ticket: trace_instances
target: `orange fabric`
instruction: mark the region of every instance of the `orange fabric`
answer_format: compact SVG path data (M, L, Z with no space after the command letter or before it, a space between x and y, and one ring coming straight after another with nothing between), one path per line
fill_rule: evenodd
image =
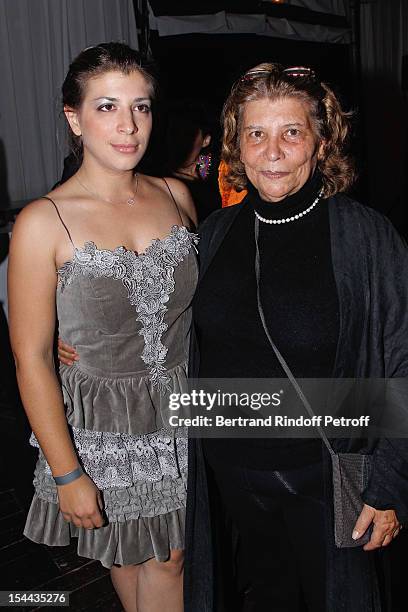
M247 194L247 190L237 191L230 185L226 182L225 177L228 172L228 168L227 164L222 160L219 165L218 172L218 180L219 190L221 195L222 201L222 207L226 207L234 205L240 203L244 198Z

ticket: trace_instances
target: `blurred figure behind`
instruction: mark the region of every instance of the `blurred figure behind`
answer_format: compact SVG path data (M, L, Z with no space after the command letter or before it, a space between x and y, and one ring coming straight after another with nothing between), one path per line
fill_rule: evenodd
M166 133L166 145L163 166L165 175L176 177L183 182L189 189L197 209L199 224L212 212L221 207L221 200L217 183L219 155L215 145L215 129L208 110L200 102L180 100L172 104L169 110Z

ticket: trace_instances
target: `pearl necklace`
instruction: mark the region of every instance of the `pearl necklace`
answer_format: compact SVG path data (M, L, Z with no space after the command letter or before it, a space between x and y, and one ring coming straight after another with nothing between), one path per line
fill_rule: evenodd
M323 188L310 206L302 212L290 217L282 219L267 219L263 217L255 210L255 214L259 221L268 224L277 224L288 223L296 220L306 215L316 206L323 194Z

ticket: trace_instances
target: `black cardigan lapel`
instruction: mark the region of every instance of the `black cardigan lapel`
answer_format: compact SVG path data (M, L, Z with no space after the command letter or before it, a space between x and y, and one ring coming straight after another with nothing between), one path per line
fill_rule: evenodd
M243 203L224 209L218 211L209 216L200 227L198 231L200 238L198 247L200 268L198 283L200 282L233 223L244 204ZM194 324L192 326L190 336L189 360L188 373L190 378L198 378L200 363L200 357L197 339Z
M231 227L238 214L246 204L245 199L242 203L220 210L210 216L199 229L200 240L199 245L200 269L198 282L200 282L207 270L210 264Z
M332 263L338 295L338 300L340 311L340 324L339 335L333 374L333 378L347 378L362 377L366 375L365 351L361 350L364 344L367 328L369 289L367 268L364 253L369 251L364 243L366 237L361 229L361 209L355 210L355 203L342 195L338 195L328 200L329 211ZM356 245L360 245L361 251L357 250Z

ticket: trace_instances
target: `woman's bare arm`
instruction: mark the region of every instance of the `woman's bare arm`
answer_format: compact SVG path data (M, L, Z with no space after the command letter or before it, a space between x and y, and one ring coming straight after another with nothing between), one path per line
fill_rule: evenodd
M30 423L54 476L61 476L78 468L78 459L70 437L66 420L61 391L54 369L53 354L53 341L56 318L55 311L55 296L57 280L55 261L56 225L52 213L45 202L38 201L32 204L20 213L15 225L10 247L8 285L11 342L15 359L17 376L21 397ZM90 479L85 474L78 479L59 488L60 504L66 518L81 526L99 526L102 522L97 500L98 491Z

